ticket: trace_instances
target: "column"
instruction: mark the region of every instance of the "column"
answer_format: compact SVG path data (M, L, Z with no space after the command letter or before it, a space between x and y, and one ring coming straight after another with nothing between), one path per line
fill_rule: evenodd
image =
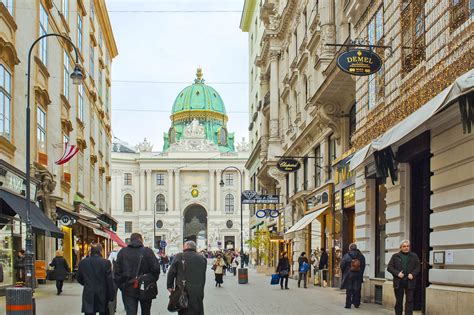
M270 77L270 141L274 140L278 140L279 136L278 120L279 102L279 89L278 76L279 78L278 69L278 60L280 55L278 51L270 51L270 72L271 70Z
M175 211L179 211L181 214L180 203L180 171L179 169L175 169L174 171L175 175L175 180L174 184L175 184L174 194L175 200L174 198L174 203Z
M141 211L145 210L145 201L146 199L145 194L146 190L145 185L145 170L140 170L139 173L140 182L139 189L139 210Z
M308 158L307 167L308 165L308 190L311 190L315 188L315 167L316 159L312 158ZM309 156L314 156L314 150L312 149L309 154Z
M152 193L152 170L148 169L149 170L146 170L147 183L146 184L146 210L149 211L154 209Z
M216 211L215 202L216 195L215 188L215 178L216 176L215 171L214 169L210 169L209 172L209 208L210 206L209 212Z
M219 184L216 190L216 204L215 211L222 213L223 208L221 204L222 188ZM220 183L221 176L222 174L222 170L218 169L220 170L216 170L217 174L216 173L217 178L217 182Z
M321 16L321 34L324 34L322 40L322 44L330 43L334 43L335 37L336 28L335 23L335 0L325 0L321 2L320 18ZM331 57L335 51L335 47L332 47L324 45L322 47L322 59Z
M173 172L172 170L168 170L168 180L167 184L168 196L166 201L170 212L175 210L175 207L173 199Z

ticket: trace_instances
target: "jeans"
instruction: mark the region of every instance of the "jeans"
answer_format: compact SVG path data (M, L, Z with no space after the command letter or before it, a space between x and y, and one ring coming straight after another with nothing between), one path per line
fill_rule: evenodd
M57 291L58 293L62 292L63 282L63 280L56 280L56 285Z
M283 290L283 283L285 279L285 288L288 288L288 282L289 276L287 275L285 276L280 276L280 285Z
M135 297L127 296L128 295L122 293L122 299L125 307L126 313L128 315L137 315L138 311L138 303L140 303L141 309L141 314L144 315L150 315L152 300L139 300L139 299Z
M299 272L298 287L300 287L300 283L303 278L304 281L304 286L306 289L307 285L307 273L305 273Z
M346 289L346 307L348 307L350 308L352 304L356 307L359 307L361 298L361 290L359 289Z
M412 315L413 313L414 301L414 288L410 289L408 287L408 281L401 280L398 288L394 289L396 299L396 303L394 308L395 310L395 314L398 315L402 315L403 311L403 302L404 294L406 294L405 309L405 315Z

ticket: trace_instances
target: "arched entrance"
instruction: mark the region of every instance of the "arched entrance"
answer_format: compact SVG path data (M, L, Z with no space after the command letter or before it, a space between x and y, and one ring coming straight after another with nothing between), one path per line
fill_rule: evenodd
M198 250L207 248L207 213L204 207L195 204L186 208L184 212L183 237L183 242L190 240L192 240L196 242Z

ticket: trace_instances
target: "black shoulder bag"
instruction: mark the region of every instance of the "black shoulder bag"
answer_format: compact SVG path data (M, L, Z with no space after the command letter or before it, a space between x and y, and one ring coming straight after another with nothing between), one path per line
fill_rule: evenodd
M136 274L133 287L139 290L138 296L139 300L150 300L155 299L158 293L158 290L155 277L150 273L139 275L140 270L142 261L144 257L140 255Z
M188 308L188 293L186 288L185 269L185 265L184 254L181 263L182 263L183 275L182 285L176 285L176 287L174 291L170 294L168 307L168 311L171 312L175 312L184 310Z

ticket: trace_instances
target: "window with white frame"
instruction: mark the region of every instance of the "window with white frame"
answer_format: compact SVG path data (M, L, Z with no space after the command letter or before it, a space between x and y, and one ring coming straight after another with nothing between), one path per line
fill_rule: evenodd
M226 214L230 214L234 213L234 196L231 194L227 194L225 197L225 212Z
M37 145L39 152L46 152L46 112L39 105L37 108Z
M64 17L67 23L69 20L68 21L69 11L69 0L62 0L62 12Z
M125 194L124 197L124 212L132 212L133 210L133 199L131 194Z
M162 173L157 173L156 176L156 185L160 186L164 186L164 174Z
M65 96L68 101L69 99L69 56L67 52L65 51L64 50L63 67L63 95Z
M132 185L132 173L124 173L124 185Z
M4 66L0 64L0 135L10 140L11 132L10 133L11 113L11 75L8 71Z
M90 48L89 61L89 74L92 79L94 79L94 63L95 57L94 48L91 44Z
M233 181L234 177L232 173L229 173L225 174L225 185L228 186L233 186Z
M156 196L156 202L155 207L156 212L165 212L166 210L166 203L165 196L162 194L160 194Z
M0 0L0 2L4 3L4 4L11 16L15 15L14 14L14 11L13 0Z
M40 36L42 36L48 33L48 16L47 12L42 3L40 3L40 17L39 24L40 22L39 28ZM40 59L45 66L47 65L47 38L45 38L40 41L39 45Z
M83 48L83 20L81 15L79 13L77 21L78 26L77 33L77 47L82 54Z
M84 90L82 82L78 87L78 117L81 122L84 122Z

